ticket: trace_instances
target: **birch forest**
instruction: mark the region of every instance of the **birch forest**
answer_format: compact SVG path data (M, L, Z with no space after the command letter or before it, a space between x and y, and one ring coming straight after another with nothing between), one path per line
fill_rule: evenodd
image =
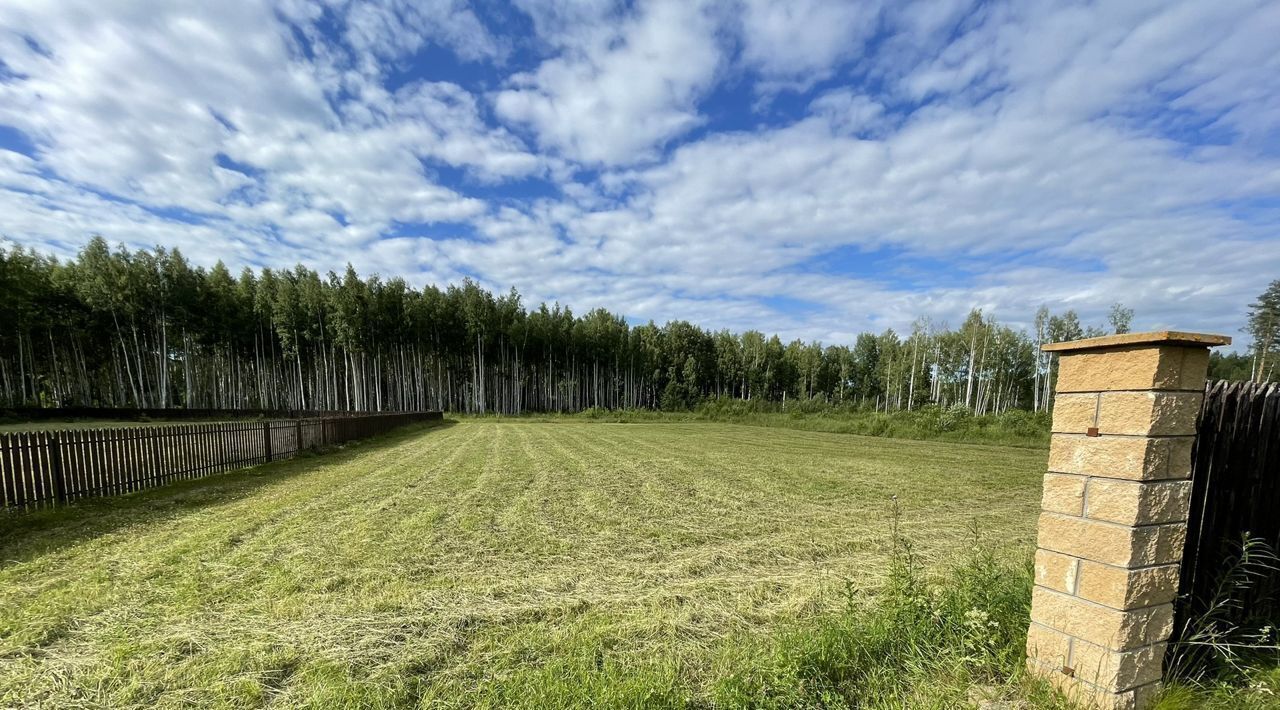
M685 321L631 325L622 315L598 308L579 315L560 305L526 305L515 290L495 295L472 282L417 288L398 278L361 277L352 269L323 275L304 267L232 271L221 262L209 269L191 265L176 249L128 250L95 238L66 263L22 247L0 247L0 407L100 406L105 407L384 411L435 409L471 413L571 412L591 408L687 409L710 396L784 402L811 400L884 411L927 406L964 407L978 414L1048 407L1055 363L1037 348L1042 343L1100 334L1102 329L1082 327L1073 311L1054 315L1041 308L1030 332L1005 326L977 309L955 327L920 319L909 332L863 333L849 346L783 340L757 331L710 331ZM1126 310L1113 311L1113 329L1127 329Z

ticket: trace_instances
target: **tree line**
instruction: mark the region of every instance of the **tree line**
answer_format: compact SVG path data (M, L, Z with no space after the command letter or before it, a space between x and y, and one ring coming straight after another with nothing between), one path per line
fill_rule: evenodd
M516 290L496 295L473 283L415 288L399 278L360 277L353 268L322 275L301 265L289 270L243 268L236 276L221 262L208 269L190 264L177 249L129 250L96 237L65 263L30 249L0 246L0 406L174 407L378 411L434 409L471 413L570 412L593 407L686 409L711 396L777 402L800 399L888 411L932 405L964 407L981 415L1015 408L1047 410L1051 399L1055 360L1039 351L1040 344L1102 334L1102 328L1084 327L1072 310L1056 315L1041 307L1031 333L1009 327L976 309L956 328L922 318L907 332L863 333L849 346L782 340L758 331L710 331L685 321L631 325L620 315L598 308L579 315L558 304L526 307ZM1133 312L1118 305L1110 315L1113 330L1126 331Z

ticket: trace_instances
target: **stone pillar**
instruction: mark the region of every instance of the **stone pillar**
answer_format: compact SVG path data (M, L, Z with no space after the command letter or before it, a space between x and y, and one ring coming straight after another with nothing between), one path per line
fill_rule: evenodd
M1043 350L1060 354L1048 466L1044 481L1028 645L1028 667L1088 708L1137 710L1147 706L1160 688L1164 651L1173 627L1173 601L1177 593L1189 507L1191 455L1197 413L1202 399L1210 347L1231 342L1224 336L1164 331L1110 336L1044 346Z

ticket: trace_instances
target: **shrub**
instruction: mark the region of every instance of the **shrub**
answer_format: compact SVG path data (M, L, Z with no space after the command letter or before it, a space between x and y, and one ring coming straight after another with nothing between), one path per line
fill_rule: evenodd
M937 430L943 432L947 432L967 429L971 423L973 418L972 414L968 408L963 405L958 404L954 404L942 411L937 421Z
M994 417L994 422L996 426L1010 433L1023 436L1032 436L1048 431L1051 415L1047 412L1033 412L1013 409L1005 411Z

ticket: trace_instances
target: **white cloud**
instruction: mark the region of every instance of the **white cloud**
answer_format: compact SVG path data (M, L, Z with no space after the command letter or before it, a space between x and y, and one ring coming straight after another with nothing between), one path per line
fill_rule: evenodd
M373 59L399 60L416 52L430 41L452 49L461 58L471 61L500 58L506 54L505 43L492 36L466 4L457 0L388 0L352 2L348 0L339 0L333 4L346 14L346 28L345 37L354 51L367 57L373 72L381 68Z
M865 95L859 94L847 89L839 89L824 93L810 103L809 108L812 114L825 117L837 131L847 133L859 133L883 129L885 108L881 103Z
M764 75L770 88L777 84L806 87L831 75L841 59L857 56L862 51L862 43L874 33L877 28L880 5L879 1L851 2L844 0L797 0L781 3L768 0L744 0L740 15L742 24L743 60Z
M195 209L207 209L222 191L212 158L228 133L210 111L216 108L233 121L269 113L275 122L326 121L328 111L319 87L286 56L270 13L249 5L196 3L166 12L136 10L108 13L97 3L6 3L0 10L0 50L7 66L27 78L0 84L0 122L18 127L38 142L44 164L68 179L91 184L120 195ZM28 46L26 38L33 38L49 55Z
M545 39L560 50L556 56L543 62L535 71L515 75L493 99L498 115L511 122L530 126L542 146L589 163L630 163L652 157L655 149L701 122L695 103L710 86L721 61L715 17L700 3L681 0L662 0L644 5L635 15L622 18L599 14L591 23L567 25L538 13L538 25L556 33ZM578 20L596 13L574 13Z
M1247 303L1280 269L1276 230L1280 214L1280 84L1280 8L1266 2L1052 3L793 3L783 7L752 2L522 2L537 37L502 36L462 4L285 0L276 4L24 2L0 4L0 123L21 129L37 147L35 159L0 149L0 235L67 255L92 232L134 245L177 245L200 263L343 266L439 282L473 274L494 289L516 284L530 301L557 299L581 310L600 305L640 318L688 318L712 327L758 328L796 337L849 340L859 329L908 326L919 315L956 322L974 305L1018 323L1042 303L1098 321L1115 299L1137 308L1139 325L1235 331ZM413 59L424 47L448 48L464 71L436 76ZM554 181L554 189L522 191L524 179ZM195 221L167 217L174 206L199 214Z
M171 3L153 9L66 3L9 4L0 9L0 54L17 79L0 83L0 122L18 127L36 142L42 165L68 181L151 206L185 208L211 219L233 219L256 229L277 228L287 241L311 241L323 234L347 245L374 240L393 222L465 221L485 211L485 204L431 178L432 164L462 168L474 181L491 182L539 171L544 164L507 131L486 125L473 95L448 82L413 82L392 93L356 70L362 57L412 52L435 28L441 41L468 56L491 51L474 17L447 3L433 6L351 6L346 35L357 39L349 52L340 48L307 58L296 54L290 29L280 24L269 7L252 4ZM320 19L320 7L294 4L281 12L298 21ZM300 28L320 48L323 39L313 25ZM378 33L398 22L402 36L379 38ZM250 174L218 164L224 155ZM346 4L328 8L326 12L345 12ZM435 15L450 19L433 25Z
M1157 86L1192 62L1205 77L1264 88L1235 97L1238 106L1271 107L1277 93L1266 62L1240 63L1255 47L1227 54L1205 50L1226 30L1240 33L1240 8L1206 14L1154 8L1123 18L1099 8L1018 16L996 10L970 20L968 32L900 76L890 93L941 99L886 127L881 103L850 90L833 91L810 104L814 117L783 127L708 136L677 149L670 160L648 168L611 173L603 182L613 194L623 183L631 196L624 205L602 209L589 199L581 212L553 219L574 241L560 250L555 270L572 264L610 269L612 280L649 282L647 290L722 300L778 295L817 302L821 308L800 330L835 333L838 320L865 328L876 314L902 325L919 313L956 321L969 307L985 305L1014 319L1028 317L1038 304L1077 308L1096 322L1117 298L1137 307L1142 322L1214 329L1239 321L1242 307L1280 268L1272 224L1239 219L1227 205L1280 196L1280 163L1237 145L1207 148L1181 143L1152 118L1107 115L1080 84L1110 62L1126 63L1096 86L1112 106L1159 113ZM881 250L956 264L961 286L903 285L890 272L857 278L813 276L816 256L834 248ZM1061 46L1035 70L1025 67L1036 47ZM753 322L777 317L779 329L794 328L794 316L773 316L763 308ZM708 322L750 327L726 312ZM1156 44L1163 49L1144 63L1142 48ZM1101 25L1110 28L1096 41L1087 30ZM700 308L685 302L680 313L702 313ZM1186 37L1198 25L1209 39ZM1206 102L1197 111L1225 110Z

